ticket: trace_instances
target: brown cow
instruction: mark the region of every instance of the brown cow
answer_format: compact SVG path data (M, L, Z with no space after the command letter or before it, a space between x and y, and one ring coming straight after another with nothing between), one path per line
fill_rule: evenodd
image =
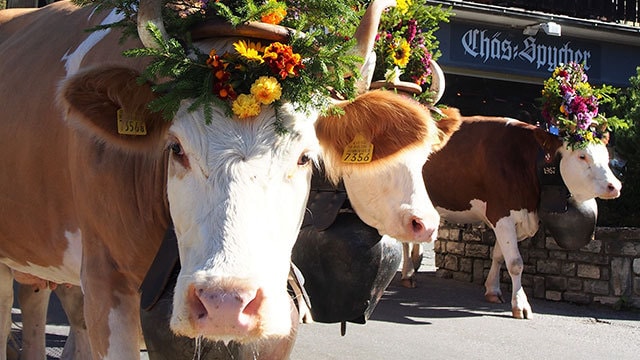
M538 209L540 198L540 187L536 165L538 154L543 151L551 159L557 154L561 156L560 173L571 195L571 201L595 208L595 198L611 199L619 196L621 184L608 167L608 153L604 144L591 143L584 149L571 149L561 138L535 126L509 118L479 116L463 117L456 108L443 109L447 118L458 118L463 122L443 148L430 156L423 169L424 180L431 199L442 218L453 223L484 223L494 230L496 239L491 268L485 284L487 301L502 302L499 274L501 265L505 262L512 280L513 291L511 300L513 316L517 318L530 318L533 312L521 284L523 262L517 247L518 241L533 236L539 228ZM409 251L409 244L404 244L403 275L405 286L410 286L414 262L419 258L419 250Z
M301 222L311 174L311 161L317 152L352 140L359 134L374 145L374 161L359 168L350 166L342 175L369 186L364 188L347 187L350 198L368 202L363 218L380 219L379 214L391 215L373 225L391 236L422 241L431 237L437 227L439 217L411 174L422 166L433 144L440 141L439 132L420 108L391 93L362 95L352 103L342 103L346 115L338 119L309 116L284 103L279 110L279 118L290 131L284 134L275 133L275 110L269 106L251 121L239 121L214 107L214 120L207 125L202 109L190 113L185 102L171 123L146 110L146 104L155 97L148 84L139 85L137 79L146 62L120 56L123 49L141 46L137 41L119 45L120 33L110 29L89 33L83 30L117 21L120 15L114 11L100 13L62 1L38 10L13 10L0 12L0 72L4 75L0 87L0 131L13 154L0 160L0 198L0 240L2 327L8 332L12 277L9 268L50 281L83 286L84 312L94 358L137 358L140 334L138 289L169 223L173 222L179 243L182 268L175 293L172 330L186 336L247 342L273 338L294 339L296 321L286 289L290 252ZM377 27L377 17L392 1L374 1L364 18L357 36L362 57L370 52L367 46ZM147 123L147 136L119 135L116 131L116 114L118 109ZM387 203L387 189L375 180L401 178L392 203ZM232 42L227 39L203 39L202 49L228 49ZM384 117L376 111L384 103ZM324 163L328 169L337 168L330 162ZM350 131L329 131L334 127ZM410 120L397 123L398 117Z

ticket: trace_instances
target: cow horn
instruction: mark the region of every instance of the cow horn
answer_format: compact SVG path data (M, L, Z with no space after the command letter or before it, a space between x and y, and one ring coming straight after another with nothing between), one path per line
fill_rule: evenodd
M139 37L144 46L150 48L158 48L159 46L147 28L150 21L154 25L155 25L164 39L168 39L168 36L164 27L162 16L162 0L140 0L137 17L137 28Z
M442 70L438 64L434 60L430 60L430 67L432 72L431 76L432 76L430 91L434 94L433 99L433 104L436 104L442 97L444 93L445 85L445 79L444 74Z
M361 71L362 79L356 85L360 93L366 92L369 88L376 62L373 50L382 12L387 8L396 6L396 0L373 0L369 5L354 35L357 42L355 54L362 57L364 60Z

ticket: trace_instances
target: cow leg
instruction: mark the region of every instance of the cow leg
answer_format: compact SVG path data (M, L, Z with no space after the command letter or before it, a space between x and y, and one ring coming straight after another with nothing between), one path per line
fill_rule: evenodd
M419 272L418 271L421 265L423 258L423 251L422 244L420 243L412 243L411 255L411 259L413 264L413 268L415 272Z
M69 287L63 286L58 286L55 291L56 296L58 297L67 316L70 326L69 334L62 353L60 359L64 360L69 359L91 359L91 352L87 329L82 309L83 309L84 298L80 287L76 286Z
M487 278L485 282L485 298L488 302L495 303L505 303L501 290L500 285L500 272L504 259L499 243L496 241L492 255L492 260L491 267L488 274Z
M18 291L18 301L21 309L23 326L22 333L22 344L21 359L46 359L46 320L48 307L51 291L48 287L42 288L37 288L32 285L24 284L19 284Z
M512 297L511 301L512 307L512 314L514 318L531 318L532 314L532 310L522 286L521 279L523 268L523 261L518 249L518 243L515 224L510 218L503 218L497 222L495 229L496 237L496 241L499 245L512 281Z
M4 265L0 265L0 331L3 331L0 334L0 360L7 360L7 341L11 333L11 326L12 320L11 315L11 311L13 304L13 276L10 269Z
M136 359L140 357L140 346L141 331L139 319L140 297L137 291L137 286L132 284L124 275L113 270L106 270L111 266L100 262L100 257L95 257L91 260L83 259L83 266L82 287L84 291L84 313L90 341L90 345L94 359Z
M412 243L402 242L403 259L401 275L401 285L406 288L416 288L415 273L415 266L412 259L412 251L409 249Z

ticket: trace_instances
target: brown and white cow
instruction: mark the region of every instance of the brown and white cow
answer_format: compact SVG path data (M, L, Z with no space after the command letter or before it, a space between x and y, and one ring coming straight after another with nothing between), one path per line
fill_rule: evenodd
M540 151L553 155L560 154L560 174L576 203L589 202L595 204L595 198L611 199L620 196L621 184L608 167L608 152L605 145L592 143L585 148L572 150L561 138L533 125L507 118L478 116L463 117L456 108L443 109L446 118L461 118L461 125L441 150L432 154L423 169L424 179L429 196L444 220L463 224L484 222L495 232L496 242L492 258L492 265L485 283L486 290L485 297L492 302L502 302L499 274L501 265L505 262L512 280L513 291L511 300L513 316L517 318L531 318L532 311L521 283L523 261L518 250L518 241L533 236L539 228L538 209L540 197L540 188L536 167L537 156ZM419 250L409 251L409 244L404 243L403 279L409 280L414 261L419 258Z
M83 30L121 19L115 11L100 13L62 1L40 9L0 11L0 73L0 131L12 155L0 159L0 226L1 298L0 321L7 334L12 296L12 276L9 268L56 283L81 285L84 295L84 312L94 358L138 358L139 321L139 287L169 223L173 222L179 243L182 268L175 293L172 329L177 333L193 337L250 342L262 339L289 337L296 329L286 285L291 247L296 239L309 189L312 159L324 150L352 140L357 134L367 137L375 145L374 160L360 171L350 167L345 174L369 186L365 188L348 188L350 199L366 199L367 207L358 210L373 220L383 213L395 221L373 224L382 232L401 239L420 241L431 238L440 221L426 194L402 179L400 188L389 189L376 179L412 175L404 169L419 169L441 135L420 108L391 93L362 95L352 103L342 104L346 114L338 119L297 112L286 103L280 110L280 118L291 131L284 135L275 134L273 109L264 110L252 122L241 122L214 108L214 120L206 125L202 111L188 112L186 102L171 123L146 110L146 104L155 96L148 86L136 82L145 61L121 57L122 50L141 46L137 41L121 45L117 31L105 30L90 33ZM145 120L148 134L142 138L116 134L116 110ZM380 12L394 1L374 1L356 34L360 44L370 44ZM205 39L198 43L205 49L227 50L235 39ZM387 191L395 192L394 203L388 201ZM379 114L376 108L382 103L386 110ZM361 56L368 54L371 48L363 47ZM412 119L397 123L396 118Z

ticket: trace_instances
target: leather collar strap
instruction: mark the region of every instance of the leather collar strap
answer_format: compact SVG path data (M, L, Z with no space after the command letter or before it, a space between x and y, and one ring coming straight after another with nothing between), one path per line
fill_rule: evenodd
M163 240L150 268L147 273L140 287L141 297L141 308L148 311L155 305L168 283L172 273L180 270L177 240L172 223L171 222L165 233Z

